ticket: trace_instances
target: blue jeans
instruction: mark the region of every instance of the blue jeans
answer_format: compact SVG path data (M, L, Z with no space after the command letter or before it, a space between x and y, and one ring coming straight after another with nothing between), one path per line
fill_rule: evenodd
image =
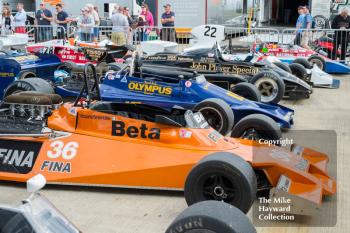
M52 32L51 28L47 27L38 27L37 29L38 35L38 39L37 37L38 42L47 41L52 39Z
M92 35L91 33L87 33L81 32L80 35L80 40L86 42L91 42L92 40Z
M93 30L93 37L99 39L99 28L97 27L96 26Z

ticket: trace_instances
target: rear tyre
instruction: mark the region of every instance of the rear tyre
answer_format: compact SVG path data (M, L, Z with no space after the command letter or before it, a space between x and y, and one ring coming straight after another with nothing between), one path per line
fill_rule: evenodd
M274 120L267 116L260 114L253 114L245 117L238 122L234 127L231 134L231 137L259 141L259 139L270 140L274 140L274 141L282 139L282 133L280 128L278 124Z
M285 71L289 73L293 73L292 72L289 66L286 64L282 62L273 62L273 64Z
M278 103L283 98L285 91L285 86L284 82L277 73L270 71L264 71L254 75L250 81L250 82L256 86L261 95L261 101L265 103Z
M321 56L317 55L313 55L309 57L308 60L312 66L315 64L322 70L325 71L326 67L326 65L325 58L324 60Z
M308 76L306 68L302 65L297 63L293 63L289 65L291 70L292 70L292 74L304 81L308 81Z
M198 163L190 172L186 180L184 192L186 201L189 206L198 202L209 200L214 200L228 203L240 209L242 212L247 213L251 207L256 197L257 189L257 180L254 172L250 164L237 155L225 152L218 152L207 156Z
M261 102L261 95L257 88L253 85L254 84L242 82L235 85L231 88L231 92L232 92L241 96L249 100L260 102Z
M207 121L210 126L219 132L223 135L227 135L232 130L234 123L234 115L232 110L228 104L224 101L219 99L211 98L213 99L207 99L201 102L195 106L193 110L196 112L201 112L204 117Z
M302 66L306 69L312 69L312 64L310 64L310 63L307 59L303 58L297 58L291 63L294 64L292 63L297 64L303 65Z
M18 79L21 80L29 78L33 78L37 76L35 72L31 71L21 71L18 75Z
M16 81L11 84L5 91L4 97L17 93L24 91L33 91L41 93L51 94L55 93L53 88L50 83L40 78L26 78L28 79L20 80Z
M189 207L177 216L177 217L168 228L165 233L188 233L192 232L223 233L256 233L255 227L253 225L250 221L249 218L238 209L224 202L210 201L203 202L197 203Z

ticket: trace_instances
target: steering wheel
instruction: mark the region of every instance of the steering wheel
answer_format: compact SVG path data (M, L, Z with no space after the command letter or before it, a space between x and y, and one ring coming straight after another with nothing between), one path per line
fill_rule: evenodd
M95 100L101 100L101 96L99 86L99 79L98 79L96 70L95 66L91 63L87 63L84 68L84 72L83 75L84 81L83 86L77 98L74 103L74 106L79 107L77 106L84 107L81 103L81 100L84 96L85 93L86 95L87 106L89 107L92 100L92 92L96 92ZM92 71L93 79L94 83L90 91L88 83L89 83L89 69L93 70ZM80 106L79 104L80 102Z

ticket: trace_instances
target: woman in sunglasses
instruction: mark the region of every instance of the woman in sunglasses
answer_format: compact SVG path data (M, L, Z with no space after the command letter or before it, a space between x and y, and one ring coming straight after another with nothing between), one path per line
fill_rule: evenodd
M149 7L146 3L143 3L142 6L142 11L140 15L140 16L144 16L141 18L144 18L144 26L148 28L143 29L141 30L145 33L141 33L143 34L143 38L140 38L142 41L147 40L150 33L153 29L154 25L154 21L153 14L150 12Z

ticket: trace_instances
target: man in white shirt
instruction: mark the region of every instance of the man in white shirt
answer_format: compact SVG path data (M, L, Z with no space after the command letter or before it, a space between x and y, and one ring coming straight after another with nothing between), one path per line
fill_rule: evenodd
M95 26L93 30L93 36L92 40L95 41L97 41L99 37L99 33L100 19L98 12L94 9L94 5L92 4L87 4L86 6L89 10L90 14L93 16L94 20Z
M26 34L26 25L27 15L24 9L24 7L23 3L18 3L17 6L17 12L14 17L14 21L15 33L19 33Z

